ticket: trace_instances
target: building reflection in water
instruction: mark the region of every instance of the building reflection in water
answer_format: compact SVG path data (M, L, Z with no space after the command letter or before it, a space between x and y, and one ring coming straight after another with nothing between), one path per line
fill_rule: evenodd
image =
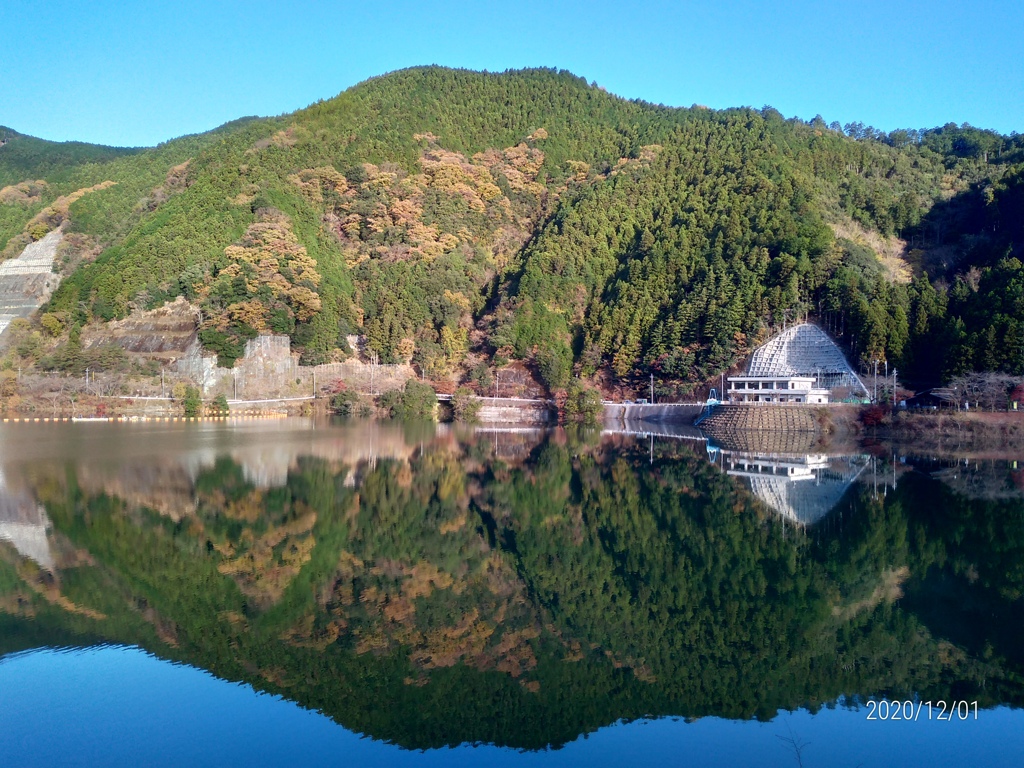
M801 526L810 527L824 519L839 503L847 491L869 465L870 459L864 455L842 456L824 454L778 455L719 450L718 462L729 476L740 478L753 494L785 519Z
M640 440L649 440L652 464L654 459L654 441L667 439L704 444L711 462L733 477L740 478L745 486L771 509L787 520L803 527L813 526L825 518L838 505L848 489L872 464L869 456L858 454L829 454L798 450L808 441L806 434L791 435L787 452L758 451L760 434L754 432L742 436L733 447L725 448L710 439L701 429L689 425L635 423L616 428L605 428L604 435L627 435ZM773 445L779 443L775 435Z

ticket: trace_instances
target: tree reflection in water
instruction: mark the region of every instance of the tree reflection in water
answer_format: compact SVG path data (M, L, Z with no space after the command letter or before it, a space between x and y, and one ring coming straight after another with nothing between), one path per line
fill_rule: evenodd
M97 458L34 462L31 471L7 468L0 509L11 518L26 499L48 518L46 561L7 536L0 553L0 651L98 641L133 644L319 709L350 729L415 748L480 741L529 748L557 745L614 721L652 715L770 718L780 709L817 708L844 695L976 699L984 706L1023 703L1019 646L1024 560L1020 494L970 499L940 478L901 466L899 483L878 494L876 477L893 469L863 457L797 460L724 453L712 464L702 443L682 441L637 442L622 436L417 432L385 434L375 427L381 454L352 449L359 433L324 430L316 440L274 442L275 456L226 450L198 461L185 449L179 461L123 460L101 472ZM802 525L782 525L779 511Z

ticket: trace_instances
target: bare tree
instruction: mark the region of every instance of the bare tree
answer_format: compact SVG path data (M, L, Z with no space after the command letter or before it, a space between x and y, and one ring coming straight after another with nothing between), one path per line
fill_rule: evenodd
M956 377L950 383L951 388L956 392L961 403L969 403L977 407L988 410L1005 410L1008 406L1010 392L1024 381L1024 377L1015 377L1008 374L993 372L975 372Z
M71 407L72 417L77 417L77 405L82 394L88 391L84 381L74 380L68 380L64 388L66 396Z
M793 752L798 766L802 768L803 764L802 759L802 753L804 748L810 744L810 742L804 742L795 734L787 721L787 729L789 732L789 736L782 736L777 734L776 737L790 748Z
M93 393L100 396L109 396L119 392L123 382L123 375L118 373L108 373L101 376L97 376L92 380L90 385Z
M61 379L60 388L56 391L51 391L45 394L45 398L51 402L52 410L52 415L55 419L58 414L58 408L60 401L64 396L65 385L65 381Z

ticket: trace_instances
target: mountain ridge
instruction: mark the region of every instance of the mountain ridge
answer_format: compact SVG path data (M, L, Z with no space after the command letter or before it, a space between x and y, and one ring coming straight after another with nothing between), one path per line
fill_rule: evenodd
M464 379L511 358L527 361L551 390L561 389L575 375L627 383L655 372L667 394L681 393L734 364L750 346L788 318L812 314L836 334L855 358L890 360L922 382L975 368L1024 373L1014 356L1024 332L1010 310L1024 299L1013 294L994 312L984 275L1018 275L1019 234L1015 228L1024 140L964 126L885 134L863 126L785 119L776 110L673 108L611 95L564 70L534 69L491 74L421 66L379 76L286 116L235 120L215 130L112 158L58 165L38 175L47 186L35 201L0 204L0 240L7 244L57 196L110 180L118 184L70 204L64 281L47 308L61 328L50 344L70 343L73 329L184 295L204 311L203 343L229 364L255 332L287 333L309 363L348 355L345 336L359 332L382 361L412 360L429 377ZM902 235L904 268L882 267L872 246ZM298 311L288 298L301 289L313 293L321 306L313 313ZM15 177L0 147L0 181L10 187L36 179ZM289 267L297 246L316 267L304 277ZM863 232L855 242L833 233Z

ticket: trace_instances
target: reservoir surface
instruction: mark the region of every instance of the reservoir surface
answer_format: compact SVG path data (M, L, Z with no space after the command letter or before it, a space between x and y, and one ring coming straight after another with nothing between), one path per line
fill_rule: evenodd
M1019 765L1024 752L1024 650L1024 463L1009 456L916 456L877 444L783 454L709 442L694 430L572 432L291 419L275 422L147 424L21 424L0 426L0 701L4 765L907 765Z

